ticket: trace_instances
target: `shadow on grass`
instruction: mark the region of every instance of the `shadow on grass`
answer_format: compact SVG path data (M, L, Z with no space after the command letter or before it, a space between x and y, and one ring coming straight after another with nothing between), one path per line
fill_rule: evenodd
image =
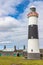
M11 65L40 65L36 63L25 64L21 63L17 64L12 63Z

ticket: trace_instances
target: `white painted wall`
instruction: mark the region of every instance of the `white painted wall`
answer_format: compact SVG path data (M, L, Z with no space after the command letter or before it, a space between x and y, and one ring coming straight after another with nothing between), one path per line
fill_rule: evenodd
M39 53L39 43L38 39L28 39L28 47L27 52L30 53ZM31 49L33 49L33 52L31 52Z
M38 18L34 16L30 16L32 17L29 17L29 20L28 25L34 25L32 24L37 25L38 21Z

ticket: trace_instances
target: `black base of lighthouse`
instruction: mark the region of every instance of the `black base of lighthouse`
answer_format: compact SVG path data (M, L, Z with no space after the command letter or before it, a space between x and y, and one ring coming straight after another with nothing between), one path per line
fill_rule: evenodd
M40 53L28 53L27 58L28 59L40 59Z

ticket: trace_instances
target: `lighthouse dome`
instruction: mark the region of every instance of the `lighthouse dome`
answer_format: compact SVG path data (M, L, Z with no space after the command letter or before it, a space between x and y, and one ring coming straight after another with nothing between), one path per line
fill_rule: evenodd
M33 4L30 8L36 8Z
M31 12L35 12L36 11L36 7L35 6L31 6L30 8Z

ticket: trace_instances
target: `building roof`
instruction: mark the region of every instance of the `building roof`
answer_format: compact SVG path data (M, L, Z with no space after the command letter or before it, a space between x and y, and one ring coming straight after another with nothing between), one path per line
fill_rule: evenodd
M14 51L14 49L12 48L7 48L5 49L1 50L3 51Z

